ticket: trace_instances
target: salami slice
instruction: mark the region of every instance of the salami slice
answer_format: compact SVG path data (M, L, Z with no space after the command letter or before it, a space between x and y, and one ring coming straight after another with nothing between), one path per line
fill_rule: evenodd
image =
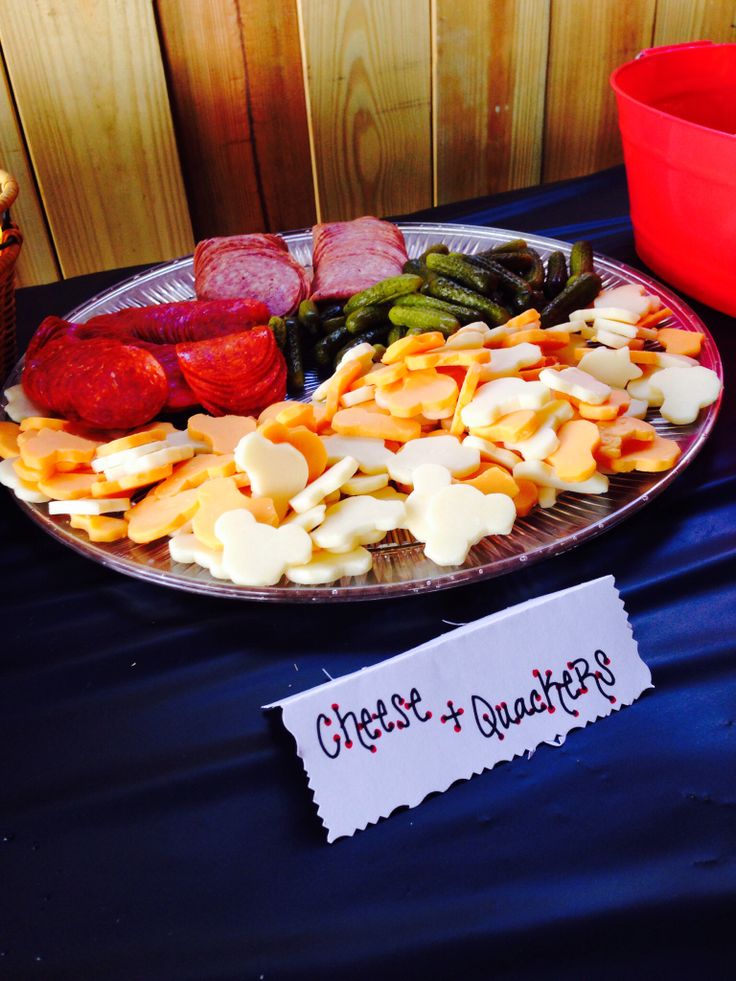
M68 364L67 386L74 414L88 425L102 429L128 429L147 423L163 409L167 396L167 384L165 372L157 360L148 352L140 348L124 345L114 340L94 339L77 345Z
M260 410L272 402L284 400L286 389L286 364L276 344L273 333L267 328L257 327L246 333L233 334L205 342L196 342L177 345L178 360L184 377L205 409L213 414L250 414Z
M313 227L313 252L314 274L311 297L316 302L326 300L343 300L383 279L400 274L408 257L402 233L396 225L371 216L364 216L349 222L338 222L318 224Z
M226 300L243 297L263 301L271 315L283 315L293 312L309 293L310 278L307 272L289 253L287 243L279 236L261 233L204 240L196 246L194 258L195 292L202 300Z

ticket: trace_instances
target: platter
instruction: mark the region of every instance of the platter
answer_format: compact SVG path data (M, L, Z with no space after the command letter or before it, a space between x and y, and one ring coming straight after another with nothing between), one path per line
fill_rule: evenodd
M95 562L131 576L181 590L228 598L280 602L326 602L383 599L448 588L505 574L559 554L600 535L638 511L667 487L694 459L712 431L720 403L720 398L688 426L672 426L655 411L647 417L661 436L677 439L683 453L672 470L657 474L631 473L611 476L606 495L561 494L554 506L547 509L535 508L527 518L517 519L511 535L488 537L472 548L463 566L439 567L424 556L422 547L405 531L391 532L383 542L373 548L374 564L370 573L321 586L303 586L285 583L265 588L244 587L216 579L199 566L172 562L166 538L145 546L126 540L107 545L92 544L83 532L70 528L66 518L49 516L45 506L18 502L22 509L50 535ZM192 256L188 256L155 267L91 298L67 314L65 319L81 323L94 316L130 307L194 298ZM514 231L474 226L431 223L400 223L410 258L417 256L431 243L444 242L452 251L475 252L521 236L545 258L551 251L560 250L569 256L571 244ZM631 267L597 254L594 263L605 287L636 283L657 296L673 311L673 325L705 334L700 362L723 379L722 365L714 340L696 313L665 287ZM311 229L283 234L293 256L304 266L311 265ZM304 398L308 398L318 384L317 377L307 374ZM20 362L7 384L17 384L23 368Z

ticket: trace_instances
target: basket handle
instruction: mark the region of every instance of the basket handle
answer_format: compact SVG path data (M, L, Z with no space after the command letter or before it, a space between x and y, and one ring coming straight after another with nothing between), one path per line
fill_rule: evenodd
M14 203L18 196L19 188L17 181L11 175L5 171L0 169L0 213L6 212Z

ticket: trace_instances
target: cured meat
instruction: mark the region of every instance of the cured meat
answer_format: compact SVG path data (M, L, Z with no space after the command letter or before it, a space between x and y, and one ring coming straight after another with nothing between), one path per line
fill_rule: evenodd
M195 293L202 300L223 300L243 297L263 301L271 315L286 315L296 310L300 302L309 295L310 278L307 272L290 254L286 242L278 235L259 233L203 240L197 244L194 257Z
M284 400L286 391L286 364L278 349L272 331L266 327L257 327L247 333L238 333L211 340L177 345L178 360L184 377L206 410L215 415L231 414L246 415L259 411L272 402Z
M84 337L99 336L131 338L153 343L174 343L199 340L220 336L260 324L266 324L269 318L269 311L265 304L257 300L244 298L209 301L188 300L141 307L134 307L93 317L77 330L77 334Z
M383 279L400 274L408 257L402 232L396 225L371 216L364 216L353 221L317 224L313 228L313 253L314 275L311 298L316 302L324 300L343 300Z

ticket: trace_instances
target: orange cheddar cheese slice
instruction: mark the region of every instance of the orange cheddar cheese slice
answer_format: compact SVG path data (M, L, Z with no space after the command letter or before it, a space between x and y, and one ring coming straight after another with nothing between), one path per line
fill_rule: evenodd
M74 463L88 463L92 460L99 445L96 441L89 440L65 431L46 428L38 430L29 430L30 436L19 443L20 455L26 465L47 475L54 471L57 462Z
M574 483L585 481L597 471L597 462L593 454L600 442L600 434L597 426L592 422L582 419L574 419L563 423L557 432L560 446L546 459L552 466L559 480Z
M651 440L639 443L632 441L627 444L626 449L619 457L610 458L609 467L616 473L630 472L632 470L649 473L655 473L665 471L672 468L682 452L676 441L664 438L656 434Z
M0 421L0 458L7 459L18 457L20 453L18 441L18 436L21 431L20 427L17 423L9 421Z
M176 428L168 423L156 423L135 432L100 445L97 450L97 457L107 456L153 442L164 440Z
M324 402L326 419L331 420L340 405L340 400L353 382L364 374L364 367L359 359L353 359L343 363L326 383L326 397Z
M543 330L536 328L528 328L505 336L502 343L501 347L510 347L525 343L529 343L539 346L544 352L564 348L570 343L570 336L568 332L562 331Z
M309 403L305 403L292 401L276 415L275 420L288 427L294 427L303 426L313 431L315 430L315 418L313 406Z
M475 487L484 494L497 493L505 494L511 497L516 497L519 493L519 486L509 472L501 466L492 465L487 467L480 473L474 477L466 479L461 482Z
M456 381L451 376L439 373L434 369L410 372L397 383L376 390L376 405L389 411L392 416L405 419L421 414L427 416L442 412L451 412L454 408L458 395L458 387ZM420 337L426 335L413 335Z
M476 391L481 378L482 373L480 364L471 364L466 373L459 392L449 429L450 434L459 437L464 433L465 427L461 417L462 410L472 399Z
M213 453L229 454L233 453L237 444L242 437L255 430L256 426L255 418L248 416L225 415L220 417L215 417L201 413L190 416L187 426L188 435L193 439L200 440L206 444Z
M601 441L596 453L597 458L604 460L607 466L612 458L617 458L627 452L630 445L639 445L643 443L651 443L654 439L656 432L653 426L645 421L628 416L622 416L611 422L602 422L598 424Z
M408 335L393 342L386 350L381 359L382 363L389 364L404 360L408 356L425 352L434 348L442 347L445 342L444 335L438 331L428 331L422 334Z
M335 433L345 436L363 436L383 439L402 444L419 437L421 433L421 424L414 419L396 418L387 412L371 410L362 405L338 410L332 420L332 427Z
M192 520L192 532L201 543L211 548L220 548L222 544L214 533L214 527L217 520L223 513L234 510L249 510L248 499L237 487L235 481L230 477L210 479L195 490L197 507Z
M71 500L90 497L93 487L100 479L98 475L93 473L72 473L54 473L47 477L39 479L38 486L41 491L51 498L57 500Z
M70 520L71 527L85 531L92 542L111 543L126 538L128 533L128 523L125 519L102 515L80 515L71 515Z
M470 430L471 435L477 436L495 442L510 442L514 443L528 439L536 432L540 424L540 418L535 411L526 409L514 411L503 416L494 423L487 426L475 427Z
M699 357L704 336L701 332L692 331L669 327L657 330L657 340L663 346L668 354L676 354L694 357Z
M176 466L170 476L155 485L152 489L153 496L170 496L183 490L194 488L211 478L229 476L235 473L235 464L233 454L209 453L211 454L200 454Z
M20 424L21 431L36 430L47 428L54 430L68 430L71 424L66 420L56 418L36 416L30 416L23 419Z
M132 507L125 516L128 520L128 538L139 544L146 544L173 533L194 515L199 505L198 496L198 489L191 489L166 497L156 497L148 495Z
M170 463L143 473L129 476L124 476L114 480L99 480L93 484L91 489L92 497L112 497L127 494L131 491L155 484L171 476L173 472L173 467Z
M537 484L526 478L514 478L519 489L518 494L513 497L514 503L518 517L526 517L536 505L539 498L539 489Z

